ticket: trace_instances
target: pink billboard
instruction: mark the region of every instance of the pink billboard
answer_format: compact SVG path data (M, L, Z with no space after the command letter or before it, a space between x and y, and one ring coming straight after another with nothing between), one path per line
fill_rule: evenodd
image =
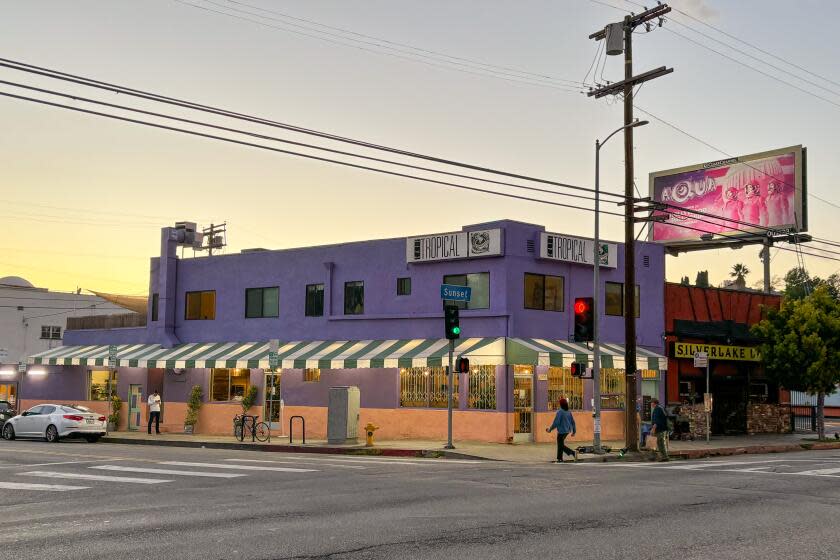
M650 174L650 193L653 201L668 204L668 208L656 214L668 216L665 222L654 222L651 232L651 240L668 244L714 244L714 239L701 240L700 235L715 234L718 240L744 235L767 234L769 228L778 233L806 230L803 193L804 185L804 151L801 145L768 152L658 172Z

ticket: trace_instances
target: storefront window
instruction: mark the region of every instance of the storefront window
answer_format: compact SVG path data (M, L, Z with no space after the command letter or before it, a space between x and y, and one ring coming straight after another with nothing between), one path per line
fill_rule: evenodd
M241 401L250 386L250 370L246 369L211 369L211 400L220 402L231 401Z
M547 375L548 385L548 410L559 410L559 402L561 398L566 398L568 402L570 410L583 410L583 386L582 379L571 375L571 369L560 367L550 367Z
M320 382L321 375L321 370L317 368L305 368L303 374L303 382Z
M472 289L470 302L449 302L446 304L458 306L461 309L489 309L489 273L485 272L483 273L448 275L444 276L443 283L452 285L467 286Z
M468 408L475 409L496 410L496 387L495 366L489 365L484 366L474 366L470 369L468 381Z
M107 401L109 396L109 387L111 395L116 391L117 373L106 370L92 370L88 372L89 378L89 400L94 401Z
M564 278L560 276L549 276L529 273L525 273L524 280L524 294L525 298L524 307L528 309L552 311L563 311L564 307L563 303L564 293Z
M448 404L448 375L445 367L415 367L411 368L400 368L400 407L446 408ZM459 400L459 374L454 374L453 379L453 407L457 408Z
M603 368L600 371L601 409L624 409L625 397L625 369Z

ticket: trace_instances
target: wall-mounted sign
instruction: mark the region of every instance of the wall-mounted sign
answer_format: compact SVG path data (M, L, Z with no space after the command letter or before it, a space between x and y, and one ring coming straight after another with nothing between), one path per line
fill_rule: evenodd
M586 265L593 266L594 262L593 254L594 239L575 237L561 234L542 232L540 236L540 258ZM601 241L599 253L600 257L600 266L611 268L617 268L617 244Z
M642 380L659 380L659 372L656 370L645 369L640 371Z
M489 229L464 232L455 232L406 238L406 262L412 263L497 256L502 254L501 229Z
M759 349L756 347L747 347L724 345L714 345L698 343L688 343L674 342L674 358L688 358L693 359L696 353L702 352L707 354L709 360L761 361Z

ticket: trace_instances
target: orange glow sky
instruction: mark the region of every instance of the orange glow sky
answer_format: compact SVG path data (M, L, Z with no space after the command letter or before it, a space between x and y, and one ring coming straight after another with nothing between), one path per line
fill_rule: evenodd
M158 254L159 228L181 220L229 222L229 252L251 247L281 248L454 230L462 225L505 218L544 224L548 230L592 236L592 214L475 194L97 118L0 97L0 205L3 209L0 276L18 275L56 291L82 288L130 294L146 294L149 258ZM526 85L351 48L199 9L171 0L121 1L9 2L0 21L0 56L385 144L590 187L593 181L593 144L621 124L621 106L564 90ZM840 122L840 87L821 82L830 92L795 82L833 101L827 103L746 69L661 29L635 39L637 71L668 64L677 71L642 87L637 103L694 135L737 155L797 144L808 146L809 191L838 204L836 138ZM591 63L597 46L586 37L622 13L586 0L501 2L337 1L301 2L246 0L251 4L366 34L458 56L580 81ZM809 12L793 13L778 1L705 2L685 0L673 5L836 81L840 46L832 37L840 6L826 3ZM646 194L648 172L722 158L721 154L656 121L637 132L636 173L639 188ZM761 279L758 249L719 250L667 259L669 280L707 268L715 285L725 279L733 263L744 262L751 270L749 285ZM602 182L606 190L618 191L623 183L622 140L618 136L602 151ZM837 240L838 208L810 199L810 231L815 236ZM80 88L0 68L1 79L80 92ZM823 277L840 269L840 262L807 257L808 270ZM796 264L794 253L774 251L773 275L781 275ZM602 222L605 238L621 240L622 219L606 216ZM603 79L620 80L621 62L610 57ZM127 104L129 98L91 92L98 99ZM633 4L614 0L610 3L634 10ZM215 9L204 0L188 0ZM20 91L0 84L0 91Z

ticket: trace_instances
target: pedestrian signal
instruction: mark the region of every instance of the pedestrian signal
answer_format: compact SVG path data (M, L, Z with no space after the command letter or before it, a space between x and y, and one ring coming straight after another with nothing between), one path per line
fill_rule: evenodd
M571 375L574 377L582 378L585 376L586 368L586 363L575 362L571 364Z
M470 370L470 363L468 358L460 357L456 359L455 366L455 371L461 373L468 373Z
M575 298L574 309L574 342L589 342L594 340L594 312L593 314L594 300L590 297Z

